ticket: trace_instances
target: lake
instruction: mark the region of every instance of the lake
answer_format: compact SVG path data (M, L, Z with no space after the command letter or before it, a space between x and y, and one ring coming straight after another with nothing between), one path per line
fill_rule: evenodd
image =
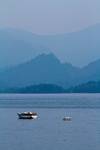
M30 94L26 95L6 94L1 94L0 97L0 149L3 150L52 150L99 150L100 148L100 94L46 94L48 95L43 94L39 95L35 94L34 95ZM19 120L17 116L17 112L22 112L25 111L36 111L39 115L38 119L34 120ZM67 122L62 120L64 116L72 116L72 121Z

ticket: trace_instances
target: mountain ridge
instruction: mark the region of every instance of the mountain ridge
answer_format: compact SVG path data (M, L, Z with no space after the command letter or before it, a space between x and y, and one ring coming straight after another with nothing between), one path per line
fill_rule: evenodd
M76 66L83 66L90 62L95 61L93 60L99 59L100 55L100 41L99 43L100 35L100 23L99 25L95 25L91 27L89 27L80 31L76 32L69 33L60 35L44 35L46 36L41 35L37 35L30 32L20 30L16 29L4 29L0 30L0 68L3 67L19 64L27 61L33 58L34 56L34 58L41 53L46 52L44 53L53 52L62 62L66 62L66 61L70 62Z
M66 90L67 93L100 93L100 80L98 81L90 81L86 83L80 84L74 87L72 87Z
M80 68L76 67L69 63L63 63L52 53L47 54L43 53L44 54L41 54L29 61L25 63L18 65L14 67L8 68L5 70L0 72L0 87L6 87L6 88L30 86L32 84L55 84L63 87L66 88L88 82L89 81L96 81L100 80L100 70L99 68L100 64L100 60L93 62L82 68Z
M69 82L73 77L74 72L77 72L78 68L75 67L66 63L66 64L61 63L59 59L54 55L51 53L49 54L42 54L38 56L30 61L27 62L10 68L5 71L4 71L0 74L0 78L1 84L4 80L4 85L7 87L20 87L27 86L33 84L43 84L41 83L55 84L65 86L70 86L70 82ZM70 80L65 80L68 78Z

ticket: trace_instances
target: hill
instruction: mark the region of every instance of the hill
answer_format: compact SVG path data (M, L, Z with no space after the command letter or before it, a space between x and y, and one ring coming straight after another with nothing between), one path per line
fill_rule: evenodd
M65 89L60 86L52 84L39 84L37 85L33 85L22 88L18 88L4 89L0 90L0 93L26 93L24 94L33 93L48 93L46 94L53 93L65 93Z
M56 84L64 87L68 87L72 85L75 75L79 72L79 68L77 68L68 63L64 64L60 62L60 61L54 54L50 53L51 54L43 54L39 55L35 58L28 62L14 67L12 67L1 73L0 74L0 87L4 88L19 87L25 87L33 84Z
M75 80L75 84L78 84L76 83L80 84L85 83L89 81L99 81L100 79L100 59L97 60L90 63L84 67L80 69L80 71L77 75Z
M89 82L82 84L79 85L71 88L66 91L69 93L100 93L100 81L95 82L97 81L89 81Z
M99 81L100 79L100 68L99 70L100 63L100 59L93 62L82 68L80 68L76 67L69 63L63 63L52 53L46 54L44 53L39 55L33 59L25 63L20 64L10 68L3 70L0 71L0 88L7 88L20 87L24 87L32 85L41 84L55 84L61 86L65 88L68 88L72 86L76 86L80 84L85 83L89 81Z

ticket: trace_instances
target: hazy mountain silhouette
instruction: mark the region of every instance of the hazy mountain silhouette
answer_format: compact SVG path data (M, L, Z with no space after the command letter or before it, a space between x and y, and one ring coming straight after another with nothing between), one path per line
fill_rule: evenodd
M100 81L89 81L89 82L82 84L79 85L68 89L66 91L69 93L100 93Z
M3 82L4 80L4 87L22 87L30 85L39 84L55 84L67 87L71 86L73 83L74 78L79 70L79 69L75 67L70 64L65 64L61 63L57 57L51 53L49 54L42 54L37 56L37 57L26 63L24 63L15 67L8 69L0 74L0 80L2 84L0 85L3 85L2 81Z
M68 61L75 65L79 65L80 66L88 63L93 61L97 59L99 59L100 55L100 40L99 42L100 36L100 26L99 24L77 32L64 34L58 35L37 35L30 33L32 32L21 31L23 30L9 29L4 29L0 30L0 67L1 67L18 64L29 60L33 58L41 53L46 52L52 52L59 58L64 62Z
M67 91L65 89L60 86L53 84L36 84L38 85L33 85L25 87L19 88L10 88L0 89L0 93L64 93Z
M61 86L65 88L70 88L68 87L73 86L88 82L89 81L96 81L100 80L100 60L95 61L82 68L79 68L75 67L68 63L61 63L61 61L52 53L47 54L43 53L44 54L39 55L30 61L27 62L5 70L0 72L0 87L3 88L22 87L39 84L55 84Z
M76 82L78 79L78 85L80 83L84 83L90 81L96 81L100 80L100 59L98 60L97 60L88 64L88 65L80 69L80 73L77 75L77 79Z
M0 68L2 68L17 65L15 64L19 64L27 61L37 56L39 54L47 51L49 51L45 49L45 46L42 46L39 42L38 44L38 40L33 40L35 39L33 38L37 39L35 38L38 37L30 32L27 32L22 30L8 29L4 29L0 30Z

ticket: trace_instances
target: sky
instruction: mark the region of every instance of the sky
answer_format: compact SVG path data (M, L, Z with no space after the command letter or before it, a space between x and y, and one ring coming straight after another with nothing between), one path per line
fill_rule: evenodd
M100 23L100 0L0 0L0 28L6 28L10 27L23 29L29 31L30 31L36 34L55 34L71 32L75 31L80 30L88 26L90 26L94 24Z

